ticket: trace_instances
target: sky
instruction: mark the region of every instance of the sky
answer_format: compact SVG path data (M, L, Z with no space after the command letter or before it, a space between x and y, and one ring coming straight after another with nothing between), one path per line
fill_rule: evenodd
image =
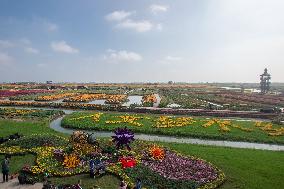
M259 82L259 76L266 67L272 78L272 82L284 82L284 0L137 0L50 0L46 1L30 0L21 1L17 0L0 0L0 82L30 81L43 82L50 80L57 82L165 82L169 81L180 82Z

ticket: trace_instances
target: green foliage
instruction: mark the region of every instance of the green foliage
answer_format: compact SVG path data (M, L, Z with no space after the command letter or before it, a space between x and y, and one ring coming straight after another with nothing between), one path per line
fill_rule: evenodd
M59 146L66 145L67 143L66 139L63 138L56 135L46 134L42 134L44 135L32 135L20 138L15 140L11 140L4 143L5 146L19 146L23 148L29 148L38 147L46 145L53 146Z

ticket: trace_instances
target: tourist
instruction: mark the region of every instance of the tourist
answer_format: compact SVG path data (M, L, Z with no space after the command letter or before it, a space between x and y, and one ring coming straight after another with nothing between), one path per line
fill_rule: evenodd
M95 162L93 158L90 160L90 177L93 178L94 178L95 174L94 170L95 168Z
M5 181L8 182L9 166L9 158L7 154L1 164L2 166L3 180L3 184Z
M142 189L142 183L140 178L136 178L136 181L134 189Z
M119 188L120 189L127 189L127 184L123 181L121 181Z

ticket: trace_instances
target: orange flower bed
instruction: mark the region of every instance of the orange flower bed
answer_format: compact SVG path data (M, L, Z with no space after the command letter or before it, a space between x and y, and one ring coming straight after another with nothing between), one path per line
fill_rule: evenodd
M155 95L153 94L149 95L144 95L142 99L143 103L156 103L157 101L157 99Z
M78 95L75 93L63 93L59 94L49 95L44 96L40 96L35 99L35 100L40 101L50 101L57 100L73 96Z

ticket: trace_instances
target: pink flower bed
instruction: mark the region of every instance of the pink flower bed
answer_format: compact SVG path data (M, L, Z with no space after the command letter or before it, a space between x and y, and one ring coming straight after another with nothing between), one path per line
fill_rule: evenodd
M217 170L210 164L202 160L191 157L182 156L170 151L166 151L166 155L164 159L161 161L144 160L143 159L142 164L148 167L153 171L168 179L179 180L191 180L195 181L199 184L203 184L211 182L217 179L218 177L218 170Z

